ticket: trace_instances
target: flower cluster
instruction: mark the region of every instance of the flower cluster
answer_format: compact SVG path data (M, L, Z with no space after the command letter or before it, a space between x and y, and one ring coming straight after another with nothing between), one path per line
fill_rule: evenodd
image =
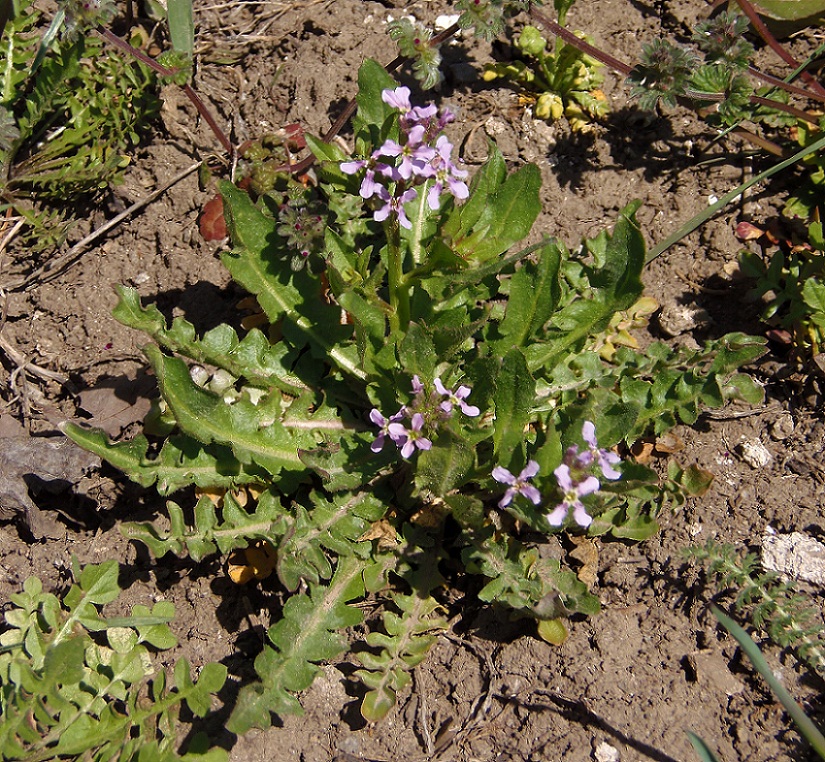
M81 34L100 25L108 25L117 13L117 7L114 0L61 0L58 4L65 14L65 23L63 33L68 40L74 40Z
M565 453L562 463L553 472L563 498L546 517L551 526L561 526L572 510L574 521L582 527L590 526L592 519L581 499L600 490L600 478L591 472L592 468L597 463L601 477L611 480L621 479L621 473L614 467L621 461L618 455L598 446L594 423L587 421L583 424L582 436L588 448L580 453L578 446L571 446ZM501 466L494 467L492 475L495 480L508 486L498 506L503 508L509 505L518 494L525 497L535 505L539 505L542 499L539 490L528 481L539 473L539 464L532 459L517 477Z
M400 408L398 412L388 418L384 417L379 410L374 408L369 415L370 420L381 429L371 446L372 452L380 452L388 439L396 445L404 458L408 458L417 450L429 450L432 446L432 438L441 424L450 419L456 407L465 415L471 417L479 416L480 408L468 404L466 400L472 390L467 386L461 385L454 391L445 387L440 378L436 378L433 385L434 389L428 393L417 375L412 379L413 399L411 403Z
M401 226L410 229L412 225L404 210L404 205L417 197L419 185L429 184L426 198L428 206L434 211L439 209L441 196L445 191L460 201L468 197L469 191L464 181L468 173L454 164L451 158L453 146L442 132L446 125L454 120L454 115L446 108L440 115L434 103L424 107L413 107L409 99L410 91L408 87L399 87L393 90L387 89L382 92L383 101L400 112L399 122L401 130L400 141L388 139L367 158L342 162L340 168L346 174L353 175L365 170L359 191L363 199L376 199L379 205L372 214L375 220L381 222L387 220L391 214L396 216Z
M276 231L286 239L286 245L295 252L291 262L292 269L296 271L302 269L311 253L321 250L324 242L324 235L327 223L325 218L314 205L304 203L302 199L297 201L289 200L280 209L278 215L279 224Z

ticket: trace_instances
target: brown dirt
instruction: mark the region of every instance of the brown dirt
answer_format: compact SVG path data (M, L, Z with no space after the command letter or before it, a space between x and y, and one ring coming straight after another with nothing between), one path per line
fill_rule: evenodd
M713 538L750 548L757 546L766 527L822 535L821 460L825 439L815 387L783 378L784 359L770 354L753 372L766 385L767 403L755 411L736 406L676 431L686 448L675 456L681 464L697 463L716 475L711 492L663 519L660 535L640 545L599 542L600 616L573 624L570 639L556 649L467 597L454 600L454 630L441 638L386 721L368 728L359 719L349 661L329 666L302 699L305 717L285 717L271 730L223 740L237 762L356 760L603 760L603 743L616 748L622 760L665 762L695 759L684 730L696 731L727 761L803 760L809 754L778 704L707 611L714 590L682 556L683 548ZM739 182L746 168L737 142L710 145L709 132L684 110L652 118L627 103L625 85L607 76L613 114L588 135L572 135L565 125L545 126L525 117L511 91L483 84L468 68L489 59L490 47L467 39L447 52L447 81L439 97L459 110L452 132L470 163L482 160L487 136L494 138L512 167L533 160L542 170L544 213L536 230L572 243L603 228L632 197L645 202L638 216L651 245ZM59 274L6 294L3 337L35 364L69 376L76 390L121 387L120 378L141 376L143 337L113 321L114 285L130 283L168 314L184 314L202 330L240 317L235 305L242 296L216 258L221 246L201 241L196 227L199 210L210 195L191 174ZM293 121L322 134L354 93L357 67L367 55L385 61L391 47L381 27L388 16L409 12L428 22L447 10L444 2L338 2L196 3L200 54L195 86L240 141ZM180 646L163 660L187 657L194 666L222 660L238 681L246 678L263 629L277 617L277 598L268 592L237 588L223 575L220 559L200 564L166 558L158 563L119 535L118 521L156 516L163 502L105 467L71 494L36 499L59 524L58 537L33 543L14 521L0 525L0 602L33 573L57 587L73 554L84 564L118 557L128 586L123 605L165 598L175 602ZM737 258L733 224L746 213L758 220L770 214L781 187L760 188L649 266L648 291L663 307L686 305L706 308L712 321L679 340L710 338L731 330L761 331L742 288L724 277L723 266ZM92 228L217 148L214 140L176 90L167 91L162 127L136 155L126 181L89 214ZM627 62L660 30L683 39L706 5L698 0L666 0L657 4L621 0L582 0L571 13L571 25L585 30L602 46ZM22 411L34 432L51 432L62 419L82 416L83 400L57 384L23 373L5 356L2 373L4 407L0 433L13 434ZM816 719L821 719L820 683L775 647L765 646L769 662ZM774 458L756 470L735 454L744 437L761 440ZM7 256L1 281L28 267L24 251ZM785 440L771 438L772 424L789 413L795 428Z

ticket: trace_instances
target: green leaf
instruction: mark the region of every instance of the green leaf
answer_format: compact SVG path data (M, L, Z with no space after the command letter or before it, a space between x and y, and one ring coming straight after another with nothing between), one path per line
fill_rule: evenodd
M84 429L68 422L61 425L61 430L70 438L85 449L95 453L145 488L154 484L161 495L166 495L193 484L202 488L233 488L240 485L260 483L264 480L266 471L252 463L242 464L228 446L202 444L192 437L180 435L167 438L157 456L149 458L149 442L142 434L130 441L113 443L102 429Z
M500 464L509 465L515 452L523 449L525 429L530 419L530 415L535 396L535 382L529 370L523 352L517 347L513 347L504 357L497 376L494 396L495 416L493 440L495 454Z
M241 340L230 326L222 324L207 332L202 339L198 338L194 326L182 318L174 318L171 328L167 328L165 318L155 305L143 307L136 289L119 286L117 290L119 299L112 313L117 320L125 325L145 332L164 348L173 353L184 355L199 363L222 368L234 377L247 379L250 384L267 389L275 387L288 394L296 396L307 390L307 385L293 374L290 367L293 360L282 344L272 345L264 334L256 329L249 331Z
M655 536L659 530L659 525L655 520L649 516L641 515L625 521L612 529L612 533L615 537L640 542Z
M543 327L557 308L560 294L559 271L561 260L560 253L556 247L547 246L539 250L537 263L528 260L513 276L510 284L509 295L505 317L499 329L506 340L501 343L511 346L524 346L529 340L539 338Z
M539 194L541 179L538 167L529 163L510 176L497 188L484 197L484 205L477 220L473 221L471 230L464 225L452 242L455 252L471 263L482 264L504 253L513 245L527 236L541 209ZM473 206L470 211L475 212L477 207ZM467 223L473 218L468 214ZM486 188L477 192L486 193Z
M405 372L411 375L418 375L424 380L431 380L434 376L437 359L435 348L432 339L417 323L411 323L399 347L399 363Z
M118 561L110 560L98 565L87 565L80 572L77 578L83 601L100 605L111 602L117 598L120 592L118 581L119 571ZM67 594L66 601L69 608L74 608ZM71 596L73 602L76 596Z
M191 61L194 49L194 28L192 0L167 0L167 15L172 46L175 51L187 55Z
M759 13L774 19L789 21L799 21L825 15L825 0L752 0L752 3Z
M437 562L432 558L417 571L411 575L409 583L415 592L410 595L394 594L392 598L399 612L387 611L382 618L386 633L372 632L367 637L367 644L378 651L373 652L365 651L357 654L365 668L354 673L370 690L364 698L361 708L361 714L367 721L374 722L383 718L396 702L396 693L407 686L411 680L410 671L422 661L436 641L435 631L446 627L447 622L440 614L440 604L427 593L441 580L436 570Z
M568 630L561 619L553 619L549 620L542 620L538 621L537 626L538 633L541 638L552 645L561 646L566 641L569 636Z
M162 394L182 431L192 437L207 443L215 442L230 447L242 464L252 461L275 477L283 470L297 472L304 471L298 453L298 447L312 447L316 440L308 433L292 434L277 420L269 421L267 427L261 424L265 415L260 403L256 405L241 399L230 405L226 404L221 396L197 386L191 379L188 368L182 360L164 355L157 347L150 345L143 349L154 368Z
M399 85L387 72L381 64L372 59L366 59L358 70L358 93L356 97L358 109L353 121L353 129L357 138L364 144L376 149L383 142L381 130L389 118L397 112L382 100L381 94L384 89L395 89Z
M719 762L718 759L704 740L688 729L686 733L694 749L702 762Z
M597 258L598 268L590 273L590 283L595 288L606 291L609 295L610 307L615 312L630 309L643 293L641 275L645 262L645 242L635 215L641 205L641 201L634 201L621 210L618 220L611 236L604 235L593 241L588 242L588 246Z
M448 434L439 438L431 449L419 454L416 472L416 485L427 490L440 497L444 497L464 484L469 477L475 461L474 448L463 436Z
M271 726L271 713L301 713L301 706L291 693L308 688L318 671L317 662L330 660L345 650L348 644L342 632L347 628L359 624L363 617L362 612L346 603L362 596L365 590L362 575L363 565L354 557L338 558L338 565L330 583L326 587L311 586L309 594L293 595L284 606L281 620L267 630L272 647L267 646L255 661L255 669L261 681L245 685L241 690L227 725L229 731L240 734L253 727L265 729Z
M289 340L297 350L308 344L317 357L333 361L344 372L360 380L366 380L366 372L361 368L356 351L348 351L342 345L352 333L351 327L340 325L340 312L323 300L320 282L305 268L296 273L290 266L291 254L285 249L285 243L275 231L276 223L257 208L248 195L230 183L223 181L219 185L234 249L222 256L222 261L234 279L256 296L258 302L272 323L282 322L284 338Z

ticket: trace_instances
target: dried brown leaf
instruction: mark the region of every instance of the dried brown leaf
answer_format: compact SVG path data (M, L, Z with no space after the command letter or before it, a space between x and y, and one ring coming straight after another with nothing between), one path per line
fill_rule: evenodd
M66 437L38 437L21 436L0 438L0 518L12 518L19 515L24 518L29 529L35 538L58 537L62 535L53 519L44 515L33 501L29 491L30 486L56 492L64 490L81 478L87 471L100 465L100 460L94 455L82 449Z

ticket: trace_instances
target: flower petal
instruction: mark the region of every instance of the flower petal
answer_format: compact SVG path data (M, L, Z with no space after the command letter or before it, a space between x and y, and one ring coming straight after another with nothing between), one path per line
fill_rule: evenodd
M587 527L592 523L592 519L586 510L583 504L577 501L574 505L573 519L582 527Z
M568 514L569 510L569 504L565 502L562 502L552 511L547 516L548 522L553 526L561 526Z
M597 477L593 476L589 476L577 485L576 486L576 493L580 496L591 494L599 490L600 486L600 483Z
M515 484L516 478L511 472L505 468L497 465L492 471L492 477L497 481L504 484L511 485Z
M541 501L541 495L539 491L535 486L528 484L524 484L519 491L520 493L535 505L539 505Z
M540 467L538 462L531 459L519 475L519 480L526 480L531 478L538 474Z
M582 435L585 442L592 448L597 448L598 445L595 434L595 424L590 421L585 421L582 430Z

